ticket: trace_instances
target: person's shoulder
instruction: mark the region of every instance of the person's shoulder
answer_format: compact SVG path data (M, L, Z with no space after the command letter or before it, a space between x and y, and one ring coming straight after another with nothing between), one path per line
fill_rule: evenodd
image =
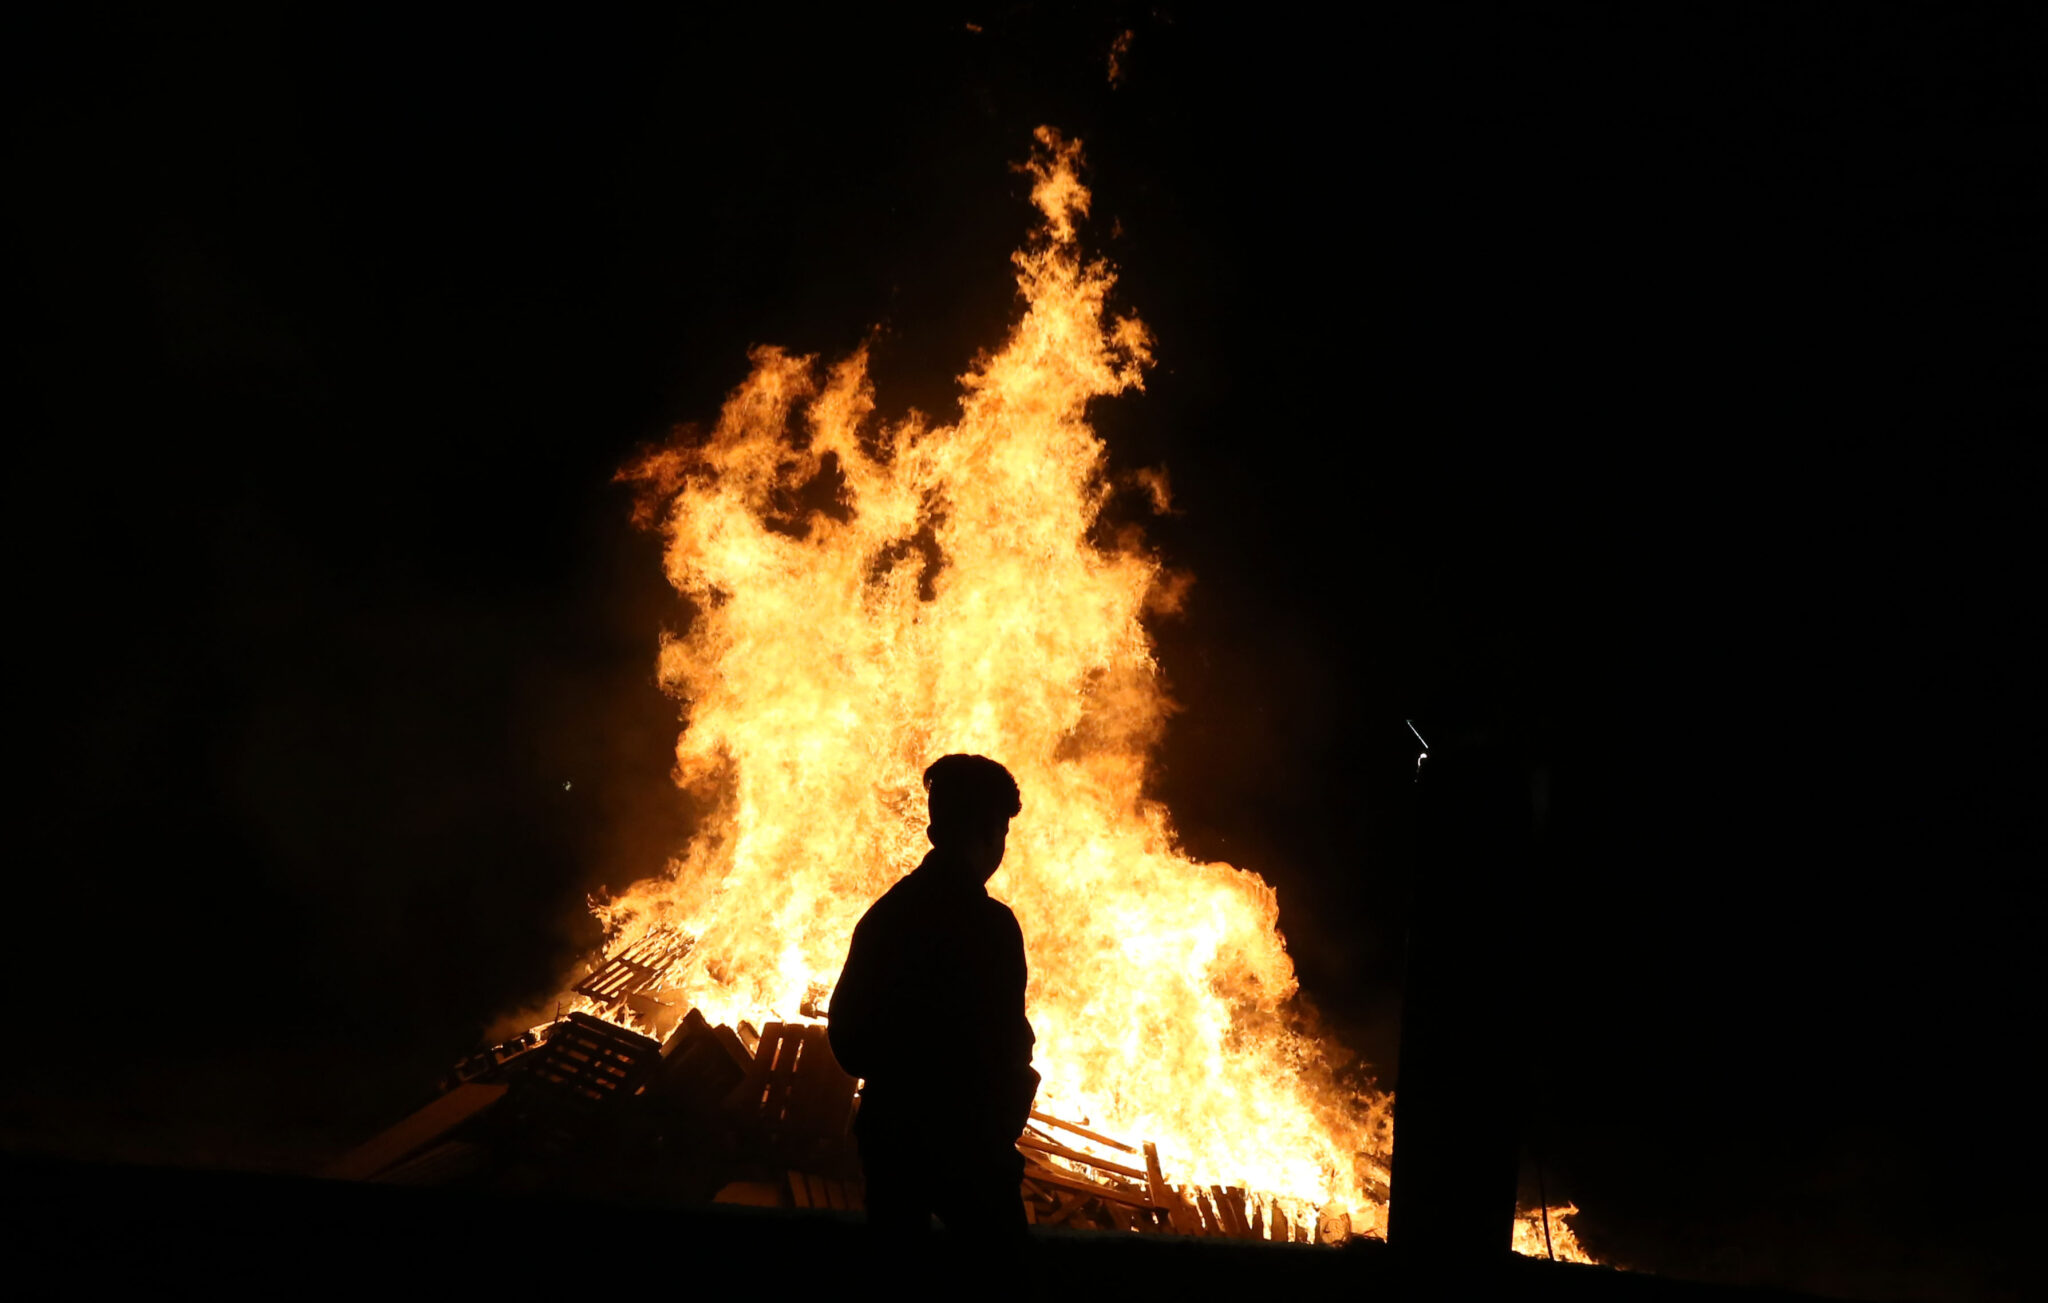
M1008 905L992 896L985 896L980 903L980 909L991 924L1021 935L1021 928L1012 909Z
M856 931L873 926L887 927L890 921L914 907L910 897L916 892L909 875L899 879L871 903L856 927Z
M917 882L915 870L896 879L875 901L871 908L887 905L900 905L905 896L917 890Z

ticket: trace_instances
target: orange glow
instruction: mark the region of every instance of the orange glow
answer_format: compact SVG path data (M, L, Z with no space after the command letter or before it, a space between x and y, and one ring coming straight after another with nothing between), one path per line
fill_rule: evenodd
M1580 1246L1566 1219L1578 1213L1579 1209L1575 1205L1567 1203L1551 1208L1548 1215L1549 1244L1547 1248L1542 1213L1519 1216L1513 1231L1513 1248L1515 1252L1534 1257L1554 1256L1561 1261L1591 1263L1595 1260Z
M1283 1006L1297 989L1271 887L1250 871L1183 855L1166 810L1143 792L1168 709L1142 616L1178 602L1181 589L1132 535L1106 544L1088 538L1107 494L1103 445L1087 422L1089 402L1142 387L1152 342L1146 326L1107 307L1114 273L1080 254L1077 225L1089 210L1076 144L1043 127L1028 167L1040 222L1013 261L1023 309L1006 340L961 376L962 418L952 425L878 419L864 351L829 364L762 346L709 434L653 453L627 471L666 538L667 576L695 609L686 633L663 637L659 677L683 705L675 780L714 810L662 872L595 906L616 947L660 932L689 944L658 985L716 1022L797 1021L828 998L855 922L927 850L921 769L945 752L986 753L1014 771L1024 798L991 892L1015 909L1028 944L1041 1109L1157 1145L1172 1180L1241 1185L1277 1201L1296 1225L1334 1202L1367 1234L1383 1229L1390 1097L1341 1086L1318 1043L1293 1031ZM838 476L837 506L796 516L797 503L825 503ZM1146 481L1163 507L1165 480Z

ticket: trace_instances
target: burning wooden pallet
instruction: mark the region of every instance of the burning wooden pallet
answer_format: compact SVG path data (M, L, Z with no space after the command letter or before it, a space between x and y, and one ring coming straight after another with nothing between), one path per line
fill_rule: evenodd
M536 1044L499 1046L464 1060L444 1083L448 1093L332 1164L327 1175L348 1179L444 1183L433 1178L527 1187L562 1183L565 1173L609 1167L629 1190L681 1199L708 1198L721 1183L794 1167L834 1181L858 1178L850 1133L856 1083L832 1060L822 1026L770 1023L749 1046L732 1028L714 1027L692 1010L662 1042L580 1010L533 1034ZM434 1162L414 1171L413 1164L438 1153ZM457 1153L469 1160L458 1167L446 1161Z
M1146 1141L1140 1149L1086 1127L1034 1110L1017 1143L1027 1162L1024 1184L1027 1216L1038 1225L1065 1225L1125 1231L1305 1242L1310 1238L1308 1228L1291 1225L1276 1203L1269 1224L1262 1209L1243 1188L1175 1186L1165 1181L1156 1146ZM1068 1133L1130 1157L1126 1162L1077 1148L1056 1138L1055 1131Z
M695 1010L679 1011L648 990L689 947L687 938L654 935L601 960L573 989L593 1006L460 1061L445 1081L442 1097L337 1161L328 1176L412 1184L477 1184L525 1188L606 1184L616 1191L685 1202L712 1200L842 1212L862 1209L860 1170L851 1132L857 1083L834 1060L822 1024L774 1021L762 1028L714 1026ZM1165 1181L1155 1145L1134 1146L1079 1123L1034 1110L1017 1144L1027 1163L1021 1193L1033 1224L1130 1232L1305 1241L1311 1233L1235 1188L1174 1186ZM635 1018L657 1030L658 1040L600 1014Z
M642 992L656 981L677 961L687 955L693 943L691 939L664 932L651 932L643 938L609 955L572 988L577 993L587 997L601 1007L615 1006Z
M1139 1153L1130 1146L1079 1125L1034 1110L1017 1144L1027 1163L1023 1186L1027 1217L1036 1225L1110 1225L1119 1230L1196 1232L1177 1193L1167 1186L1159 1171L1156 1148L1148 1143L1144 1148L1145 1170L1068 1146L1054 1138L1047 1128L1062 1130L1127 1154ZM1073 1166L1057 1166L1051 1159L1061 1159L1095 1174L1091 1176Z

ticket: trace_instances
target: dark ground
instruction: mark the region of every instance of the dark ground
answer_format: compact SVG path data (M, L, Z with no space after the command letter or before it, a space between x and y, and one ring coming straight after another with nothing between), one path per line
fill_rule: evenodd
M1669 1274L1869 1297L2018 1298L2032 1152L2021 874L2043 862L2037 506L2042 480L2041 187L2025 12L1817 5L1610 10L1568 5L1347 20L1058 6L709 22L688 5L651 19L110 13L17 39L15 282L25 306L13 519L26 795L14 922L19 1032L0 1121L14 1149L298 1171L404 1112L497 1011L544 994L590 932L580 900L652 869L686 827L665 779L675 711L651 684L655 632L681 616L609 476L638 442L713 412L756 341L839 354L882 325L876 368L884 407L946 411L952 377L1012 310L1005 258L1029 219L1014 161L1042 121L1084 138L1098 198L1090 235L1161 342L1148 392L1101 409L1116 466L1168 465L1180 514L1147 526L1169 562L1198 576L1188 615L1156 630L1180 702L1158 782L1193 852L1255 867L1275 883L1305 987L1351 1045L1392 1079L1410 820L1405 716L1452 679L1499 683L1545 726L1556 788L1549 867L1528 885L1527 1002L1550 1018L1531 1143L1596 1253ZM1129 29L1122 84L1104 76L1111 39Z
M909 1254L878 1245L858 1215L720 1206L678 1209L618 1202L339 1182L278 1175L113 1165L0 1154L0 1193L26 1197L26 1210L8 1227L66 1266L68 1282L97 1287L160 1288L166 1280L203 1280L215 1292L274 1294L316 1273L327 1288L413 1288L457 1291L588 1291L596 1280L612 1291L729 1293L761 1285L799 1290L858 1288L863 1297L1033 1299L1073 1288L1211 1296L1255 1290L1392 1300L1494 1300L1504 1303L1786 1303L1811 1296L1674 1281L1643 1274L1508 1256L1453 1276L1361 1238L1339 1248L1186 1237L1111 1235L1042 1227L1031 1232L1022 1253L992 1272L987 1254L960 1250L942 1234Z

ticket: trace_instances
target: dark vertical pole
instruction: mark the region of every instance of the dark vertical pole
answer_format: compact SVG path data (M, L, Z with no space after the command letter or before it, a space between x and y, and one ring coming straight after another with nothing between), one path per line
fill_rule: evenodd
M1509 749L1483 733L1467 730L1440 737L1418 772L1418 850L1403 1005L1388 1232L1390 1247L1413 1258L1474 1264L1502 1257L1511 1250L1518 1174L1518 1111L1525 1060L1515 988L1519 907L1526 907L1532 825L1529 770Z

